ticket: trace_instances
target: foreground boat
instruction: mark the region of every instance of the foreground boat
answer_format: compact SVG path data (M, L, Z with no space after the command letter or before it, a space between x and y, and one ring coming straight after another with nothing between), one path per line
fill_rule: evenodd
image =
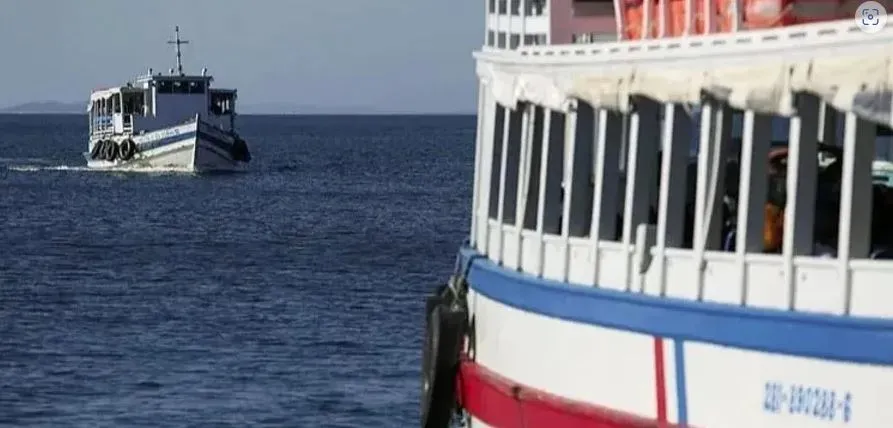
M713 24L694 25L693 2L682 2L681 29L666 22L668 2L640 3L646 10L638 25L618 18L625 40L603 44L485 49L475 54L480 96L470 238L458 253L456 273L426 301L420 425L442 428L457 420L474 427L886 427L893 418L893 409L884 398L893 385L893 192L885 178L871 171L877 145L888 144L892 118L893 28L865 26L858 8L820 22L804 23L778 18L772 28L747 28L748 19L721 7ZM627 10L638 5L617 1L618 17L642 16ZM788 129L781 141L772 141L773 124L782 121ZM655 35L642 36L641 28L653 28L648 16L657 16ZM735 121L742 123L740 135L732 132ZM695 159L688 158L695 141Z
M167 169L198 172L205 171L230 171L246 169L251 157L247 144L237 133L235 127L235 111L236 89L211 89L212 77L203 69L201 75L187 75L182 71L180 45L188 42L180 40L178 27L175 41L177 52L177 71L171 69L169 75L153 74L152 69L145 75L123 86L93 91L88 109L90 117L90 140L85 155L89 169L150 170Z

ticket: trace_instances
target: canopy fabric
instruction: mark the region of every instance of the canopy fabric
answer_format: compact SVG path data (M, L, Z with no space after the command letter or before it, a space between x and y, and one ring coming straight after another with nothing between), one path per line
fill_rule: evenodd
M641 96L662 102L697 105L707 96L724 101L734 108L781 116L795 115L794 96L801 91L814 94L841 111L853 112L865 120L893 127L893 53L879 55L876 51L842 57L838 55L804 60L789 60L782 58L772 63L718 67L694 66L670 68L620 65L608 72L595 73L581 68L575 71L545 66L524 67L479 61L477 69L480 78L498 103L513 109L520 102L530 102L558 111L566 111L574 105L573 100L581 100L597 108L626 112L630 111L630 97Z

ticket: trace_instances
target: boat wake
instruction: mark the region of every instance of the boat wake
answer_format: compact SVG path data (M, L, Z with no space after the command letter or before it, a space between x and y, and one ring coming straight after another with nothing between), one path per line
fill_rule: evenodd
M79 172L102 172L106 173L111 172L141 173L146 174L194 174L191 170L182 168L172 167L132 168L134 167L106 168L101 169L95 168L90 168L86 166L58 165L24 164L16 165L5 165L6 171L25 172L62 171Z

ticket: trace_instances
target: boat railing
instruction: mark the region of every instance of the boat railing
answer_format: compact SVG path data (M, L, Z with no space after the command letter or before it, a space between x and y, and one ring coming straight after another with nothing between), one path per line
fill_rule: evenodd
M541 278L626 292L641 293L662 297L719 303L741 306L858 316L893 316L893 312L888 303L893 294L887 285L893 282L893 263L888 260L856 259L718 251L698 251L694 249L660 247L653 240L657 225L643 225L637 231L637 238L626 242L593 240L588 238L542 233L480 216L478 221L485 225L479 240L472 244L496 264Z
M870 36L852 27L852 21L774 29L775 39L757 30L741 37L757 38L729 49L736 39L728 34L676 40L672 49L666 40L629 42L592 47L540 47L511 52L476 54L481 78L471 234L471 245L499 266L550 280L655 296L751 307L858 316L892 317L893 261L879 259L885 249L875 245L877 225L890 225L893 215L877 217L871 209L881 203L873 193L871 173L879 118L854 103L861 95L882 97L893 76L890 71L893 34L889 28ZM833 232L818 232L817 195L828 193L819 175L819 143L839 148L836 204L831 216ZM785 175L770 183L771 125L774 117L789 121ZM737 114L743 121L736 185L726 185L726 159L732 152L731 121ZM770 185L785 188L787 200L780 215L767 212ZM762 59L773 59L785 81L775 86L769 73L761 80ZM739 68L709 81L725 87L723 97L701 78L731 64ZM695 176L688 176L692 139L699 141ZM727 215L723 198L736 189L736 210ZM774 105L753 103L773 90L781 94ZM632 79L621 73L613 80L611 71L634 64ZM661 92L694 81L697 91ZM655 78L667 79L660 87L642 86ZM766 232L777 249L767 250ZM650 42L673 52L646 48ZM586 75L608 77L587 82ZM701 117L698 130L692 116ZM555 60L563 50L568 58ZM735 220L729 228L723 220Z
M829 40L833 40L837 43L855 42L864 38L864 34L852 18L819 23L778 28L743 31L735 33L716 33L673 38L663 38L601 42L593 44L565 44L526 46L513 50L484 50L476 55L489 58L501 58L505 61L522 61L526 64L535 63L571 63L583 60L590 61L620 61L646 58L650 59L663 54L675 54L694 50L702 54L733 55L737 53L770 48L784 49L805 48L824 45Z

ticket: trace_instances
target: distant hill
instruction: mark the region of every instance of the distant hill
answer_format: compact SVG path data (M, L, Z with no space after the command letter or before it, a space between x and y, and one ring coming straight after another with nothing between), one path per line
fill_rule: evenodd
M0 113L5 114L86 114L86 103L69 103L53 101L39 101L37 102L31 102L10 106L11 107L0 108Z

